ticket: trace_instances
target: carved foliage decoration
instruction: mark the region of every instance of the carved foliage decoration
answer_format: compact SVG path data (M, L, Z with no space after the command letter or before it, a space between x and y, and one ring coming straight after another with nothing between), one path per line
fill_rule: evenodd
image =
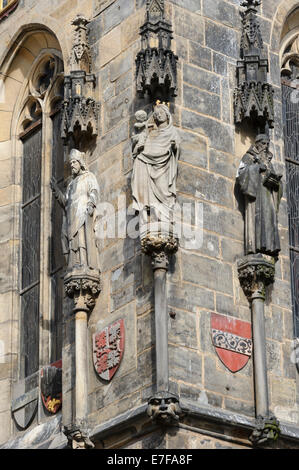
M72 50L71 59L72 70L81 70L90 73L91 65L90 47L89 46L87 31L87 26L89 22L85 17L81 15L77 15L77 16L72 23L74 27L74 37Z
M98 296L100 294L101 288L100 276L92 272L78 270L78 272L75 271L66 276L64 280L65 286L65 291L68 297L74 299L74 312L79 311L85 311L88 313L90 313L94 307Z
M250 302L254 296L265 297L265 291L266 287L274 283L275 279L275 259L269 256L261 254L250 255L238 262L238 270L239 280L244 292Z
M241 6L246 7L246 11L242 13L242 21L243 27L241 41L241 57L257 52L258 54L263 48L263 41L260 29L260 26L256 19L257 7L261 4L261 0L251 1L245 1L241 3Z

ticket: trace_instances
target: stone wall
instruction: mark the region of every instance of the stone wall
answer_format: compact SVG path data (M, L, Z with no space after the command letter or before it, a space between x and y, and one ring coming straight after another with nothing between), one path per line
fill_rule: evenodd
M186 249L188 240L181 239L179 253L172 259L167 281L169 302L169 349L171 389L183 398L199 404L254 417L254 402L252 360L238 373L232 374L220 361L211 342L211 311L250 322L250 308L238 281L236 261L243 253L243 221L235 194L235 177L240 160L251 143L250 136L236 132L233 120L233 93L236 83L235 73L239 52L241 24L238 0L170 0L166 2L166 16L172 23L174 32L173 47L179 57L178 96L170 105L182 139L182 147L178 176L178 203L200 208L203 212L203 239L199 249ZM21 160L15 150L16 99L25 76L17 76L17 67L7 67L19 30L26 30L31 25L43 25L56 35L63 56L65 73L69 71L69 56L71 48L71 20L81 11L90 19L89 34L94 72L97 80L96 98L101 104L100 131L95 147L89 152L89 168L98 177L101 200L125 210L131 203L130 181L132 166L130 143L135 111L142 108L151 109L148 101L135 95L135 57L140 48L139 29L145 19L145 0L118 0L52 1L22 0L14 14L0 24L0 70L10 70L4 81L16 83L0 105L0 212L1 274L0 301L0 340L5 340L4 363L0 363L0 422L0 444L20 435L11 418L11 386L18 381L19 281L19 207L21 199L20 174ZM90 428L95 427L147 402L155 387L155 365L153 307L153 276L149 258L141 254L139 239L116 237L100 241L102 291L89 321L89 410ZM289 263L287 205L285 191L280 210L279 221L282 250L276 271L276 283L266 302L266 324L268 373L271 410L281 421L299 425L297 370L291 360L293 333ZM275 89L274 163L276 168L284 173L279 53L280 36L285 19L295 1L264 0L260 18L266 49L269 53L271 81ZM125 321L125 352L120 368L109 386L96 377L92 360L92 334L121 318ZM64 423L70 421L72 415L73 321L65 309L63 365L69 376L64 384ZM174 446L217 447L225 445L182 430ZM48 364L49 335L43 322L41 328L41 366ZM28 53L34 56L38 52L22 48L18 60L27 65ZM43 414L41 410L31 428L50 419ZM127 222L135 220L132 212L127 217ZM48 225L41 236L48 238ZM191 227L196 230L193 211Z

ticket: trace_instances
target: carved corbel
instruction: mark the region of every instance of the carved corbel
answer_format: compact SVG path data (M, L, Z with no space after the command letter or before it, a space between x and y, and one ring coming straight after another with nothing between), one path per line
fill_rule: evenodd
M155 396L150 398L148 404L147 413L150 418L155 422L162 424L173 424L179 421L182 414L182 412L179 401L179 398L175 395L168 392L162 392L155 394Z
M83 15L78 15L72 23L74 27L74 37L71 55L71 71L69 76L65 76L64 85L64 101L61 136L66 143L72 136L76 144L80 141L83 135L88 135L92 138L97 136L99 131L98 126L99 118L100 104L95 101L93 95L96 84L96 76L90 72L92 67L90 49L87 28L89 22Z
M236 124L241 124L245 121L253 121L258 127L258 133L262 133L268 128L273 128L274 122L274 101L273 97L274 93L273 87L267 81L267 74L269 70L269 66L268 59L263 58L263 40L257 15L257 7L261 4L261 0L244 0L240 5L246 8L242 15L241 59L237 64L237 87L234 94L234 111Z
M238 271L240 283L246 296L251 303L254 298L259 298L265 301L265 291L266 287L274 283L275 279L275 260L273 257L261 254L257 254L255 255L249 255L238 262Z
M273 416L268 418L260 417L256 418L256 427L253 432L249 438L253 445L259 447L257 446L262 446L275 441L279 438L280 432L280 424L278 420Z
M178 240L171 236L149 235L142 239L141 241L142 252L147 255L151 256L153 270L160 269L168 270L169 262L169 257L177 252L178 248Z
M81 271L79 269L70 273L66 276L64 280L65 286L65 291L68 297L72 298L74 301L74 307L73 311L76 313L82 311L90 314L95 305L97 298L101 291L101 283L99 274L95 274L90 270L85 270Z
M139 31L142 39L142 49L138 54L136 60L136 78L137 92L143 97L147 92L155 102L157 99L168 102L171 96L177 96L177 64L178 58L171 49L172 33L172 27L170 23L165 20L165 13L164 0L147 0L146 9L146 21Z

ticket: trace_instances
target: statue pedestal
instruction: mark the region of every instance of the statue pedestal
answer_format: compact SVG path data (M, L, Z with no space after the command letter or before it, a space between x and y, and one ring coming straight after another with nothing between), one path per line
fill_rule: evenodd
M75 375L75 418L72 430L66 430L66 434L74 449L84 449L94 447L88 437L87 425L88 405L88 358L87 345L88 323L88 317L95 305L96 301L101 289L100 276L99 271L94 270L81 266L76 266L72 271L66 273L64 281L66 294L75 301L73 311L75 315L75 366L76 370Z
M141 239L142 251L151 257L154 274L155 317L156 349L156 388L157 390L154 396L149 399L148 414L153 420L162 422L165 424L174 420L177 421L181 413L179 402L179 398L169 392L169 372L168 349L168 321L167 302L166 279L169 263L169 257L177 251L178 247L178 241L171 236L165 236L161 234L151 234Z
M250 439L255 445L263 444L267 441L276 440L279 433L279 424L277 420L269 415L269 404L267 374L266 347L264 310L265 295L266 287L273 283L275 279L275 258L261 254L255 254L249 255L239 260L238 265L239 280L246 296L251 304L254 370L255 404L256 410L257 426ZM276 428L276 432L269 432L269 421L275 423Z

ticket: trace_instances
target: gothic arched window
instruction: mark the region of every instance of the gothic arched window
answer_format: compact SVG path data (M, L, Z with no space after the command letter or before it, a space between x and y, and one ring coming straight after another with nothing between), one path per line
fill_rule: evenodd
M50 334L49 355L51 363L61 359L62 347L62 338L61 331L62 317L63 287L61 277L61 271L63 267L63 259L60 246L59 231L57 227L61 226L61 211L58 210L56 201L52 199L49 210L43 192L47 191L44 184L45 175L50 172L59 182L63 184L64 162L63 146L60 136L60 121L61 117L60 108L63 96L62 60L53 53L48 53L37 61L30 79L24 105L20 116L21 130L19 137L23 146L22 171L22 181L23 193L21 211L21 267L20 271L21 319L20 339L21 347L20 376L26 378L39 371L40 359L39 355L40 345L39 337L41 327L40 318L43 322L43 309L48 303L51 313L49 324L41 326L48 329ZM50 240L49 247L48 260L43 259L46 237ZM48 234L45 218L51 219L51 225ZM50 277L51 287L45 287ZM49 267L45 274L45 266ZM43 275L46 279L43 284Z

